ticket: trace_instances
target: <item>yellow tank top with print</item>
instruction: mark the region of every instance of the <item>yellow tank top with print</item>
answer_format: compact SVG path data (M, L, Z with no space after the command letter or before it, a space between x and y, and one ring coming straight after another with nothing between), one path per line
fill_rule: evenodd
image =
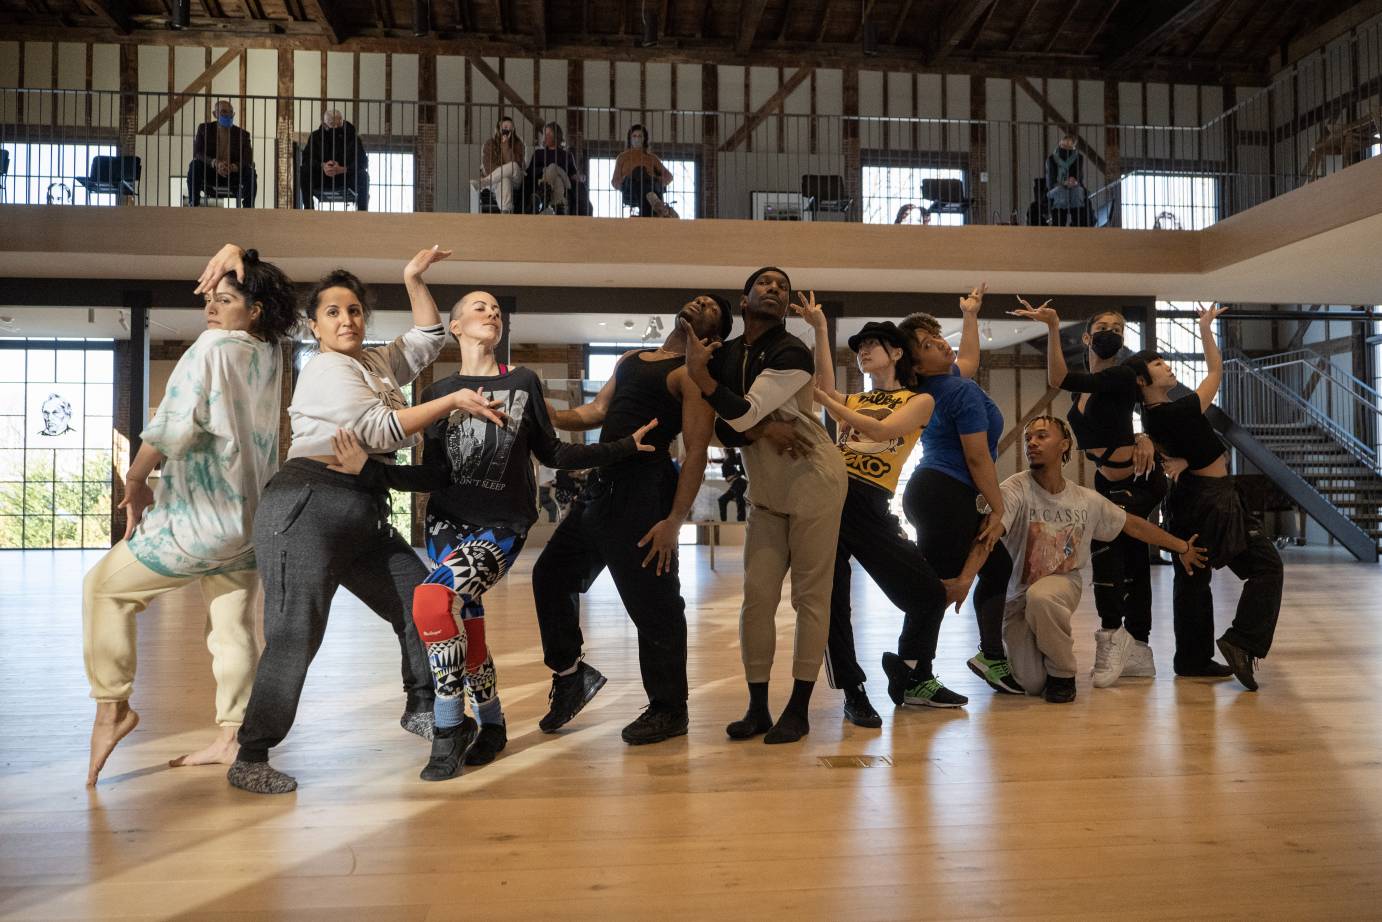
M885 442L875 442L847 425L840 425L837 443L843 455L848 475L852 478L877 486L890 494L895 493L901 471L921 435L920 429ZM906 388L893 390L873 390L847 395L846 403L849 408L861 414L879 419L885 419L920 393Z

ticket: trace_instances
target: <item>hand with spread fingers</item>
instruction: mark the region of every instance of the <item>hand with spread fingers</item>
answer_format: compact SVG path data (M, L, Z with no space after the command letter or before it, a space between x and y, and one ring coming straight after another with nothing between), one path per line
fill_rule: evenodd
M1050 307L1051 302L1050 298L1035 308L1026 300L1019 295L1017 297L1023 308L1007 312L1012 316L1019 317L1043 323L1049 326L1058 326L1060 320L1056 311Z
M798 303L789 304L790 309L798 316L807 321L817 331L825 330L827 326L827 319L822 308L815 300L814 291L806 292L798 291Z
M233 275L238 282L244 283L244 265L245 251L237 245L227 244L213 256L198 278L198 285L194 291L194 295L206 295L214 293L221 279L228 274Z

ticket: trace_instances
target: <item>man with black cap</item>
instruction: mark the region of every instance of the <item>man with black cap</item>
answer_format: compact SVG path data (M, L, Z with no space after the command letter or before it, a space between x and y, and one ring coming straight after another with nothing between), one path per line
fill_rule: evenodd
M637 631L641 675L650 706L623 730L622 738L631 745L653 743L686 734L688 728L687 627L677 568L678 537L704 477L715 414L688 377L685 365L686 341L724 340L734 322L728 300L703 294L684 305L669 336L659 348L632 350L621 357L613 373L592 403L568 410L548 409L556 428L574 432L602 427L600 442L617 440L656 419L657 425L644 440L657 448L591 472L584 494L571 507L534 564L532 584L545 661L553 673L549 712L538 723L543 732L554 733L577 715L606 682L604 675L583 661L578 599L607 566ZM667 447L681 434L685 443L679 473L673 464Z
M836 554L826 666L831 686L844 690L844 717L860 727L877 728L883 723L864 691L865 673L857 661L851 622L851 558L857 559L894 605L905 613L897 653L884 656L930 662L934 657L945 604L945 588L919 548L906 534L889 508L901 472L935 408L934 398L916 388L914 369L906 338L893 322L869 322L847 341L861 372L871 378L873 389L847 396L836 391L825 316L813 299L802 298L796 310L816 331L816 397L840 425L838 443L849 477ZM933 673L919 677L903 690L903 703L931 707L959 707L968 699L943 686Z
M742 653L750 698L746 716L727 725L728 736L740 740L763 734L765 743L793 743L809 732L807 707L826 649L834 556L847 479L841 455L813 414L813 359L805 344L786 330L785 317L791 298L790 280L784 270L768 266L749 275L739 307L746 323L744 334L717 348L689 337L686 370L720 418L715 428L725 446L742 447L749 480L750 511L744 547L744 589L740 623ZM788 571L792 578L792 601L796 616L792 695L776 723L768 710L768 688L776 642L774 619ZM758 427L775 422L791 424L797 443L781 453L768 439L756 438Z

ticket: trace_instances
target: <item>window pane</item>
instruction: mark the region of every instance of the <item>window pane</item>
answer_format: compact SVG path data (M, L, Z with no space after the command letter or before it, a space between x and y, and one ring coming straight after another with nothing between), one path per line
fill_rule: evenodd
M52 546L52 534L53 520L51 516L43 517L25 517L23 546L27 548L48 548Z
M920 206L912 211L914 221L919 223L922 217L934 203L922 195L924 181L928 179L965 179L964 170L917 167L865 166L862 171L863 219L865 223L892 224L902 205L911 204ZM964 214L938 213L930 216L930 225L964 225Z
M0 482L7 481L21 481L23 477L23 451L16 449L0 449Z
M82 485L83 495L83 513L90 515L104 515L108 516L110 512L112 489L109 482L95 482L87 481Z
M80 516L57 516L54 521L53 547L81 547L82 524Z
M22 536L23 526L21 517L9 515L0 515L0 548L17 548L22 547Z
M83 436L85 448L90 449L109 451L113 438L113 428L110 416L91 416L86 419L86 430Z
M115 145L86 143L64 144L32 143L7 143L1 146L11 154L10 175L7 180L7 201L16 204L44 204L111 205L118 204L118 196L90 193L76 181L89 175L91 158L99 155L112 156L116 154Z
M85 352L86 364L86 380L90 383L113 383L113 350L100 349L102 350L89 350Z
M23 510L25 515L51 515L53 511L54 494L52 484L29 481L25 484Z
M12 515L17 516L23 513L23 496L25 488L23 482L0 482L0 515Z
M72 480L81 481L83 469L83 452L79 449L63 449L54 452L54 471L55 479L59 481Z
M27 380L32 383L37 382L51 382L55 380L55 354L54 350L36 349L29 349L28 353Z
M59 382L70 382L79 383L84 380L85 366L85 352L79 351L64 350L56 352L56 371L55 380Z
M113 396L113 384L88 383L85 389L85 410L88 416L108 416L114 411Z
M0 381L7 382L23 382L25 378L25 361L26 351L17 349L0 349ZM10 406L7 404L0 404L0 406Z
M110 523L109 514L101 516L83 516L83 532L82 547L103 547L111 545Z
M53 477L53 451L47 450L30 449L25 452L26 478L29 482L42 481L51 481Z
M592 214L597 217L624 217L632 213L622 202L622 194L611 186L615 162L615 157L592 157L589 162L588 182L592 206ZM673 175L672 183L667 187L664 201L673 207L682 219L694 219L698 210L697 168L694 160L663 159L663 163Z

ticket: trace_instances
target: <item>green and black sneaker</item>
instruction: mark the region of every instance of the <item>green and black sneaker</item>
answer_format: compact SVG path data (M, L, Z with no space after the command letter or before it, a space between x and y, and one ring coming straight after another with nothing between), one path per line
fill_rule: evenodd
M967 662L968 668L997 692L1018 695L1025 694L1025 688L1014 678L1008 658L989 659L981 651Z
M937 677L932 677L906 690L904 698L905 704L941 708L950 708L961 707L968 703L968 698L958 694L945 687Z

